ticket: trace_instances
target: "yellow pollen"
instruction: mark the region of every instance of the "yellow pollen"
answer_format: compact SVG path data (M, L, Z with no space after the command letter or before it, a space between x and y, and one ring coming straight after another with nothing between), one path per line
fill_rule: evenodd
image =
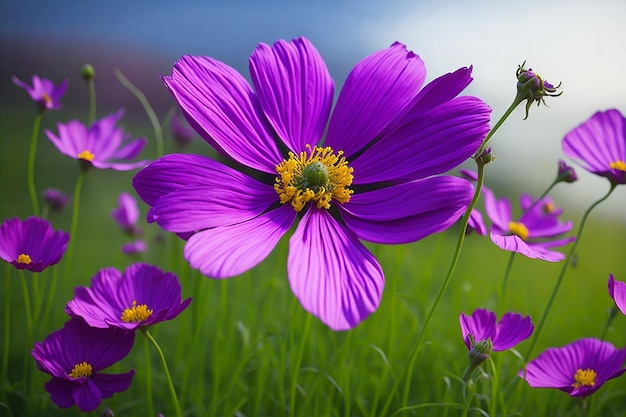
M133 306L122 311L121 320L128 323L133 322L141 322L146 320L152 315L153 311L152 309L148 309L147 305L143 304L139 305L138 306L136 301L133 301L132 305Z
M42 93L42 100L47 104L45 105L50 105L52 103L52 99L51 98L47 93Z
M275 167L278 175L275 179L274 188L278 195L282 204L290 203L296 211L300 212L309 201L315 202L318 208L329 209L331 200L335 200L342 204L348 202L353 191L348 188L353 182L353 170L342 155L344 151L339 151L335 154L330 147L312 147L307 144L307 150L297 155L289 151L289 157Z
M23 264L30 264L32 261L31 257L29 255L25 254L20 254L17 259L17 262Z
M610 163L610 168L613 169L626 172L626 162L624 161L616 161Z
M84 361L82 363L76 364L72 370L69 374L69 376L73 378L88 377L92 374L92 366L88 363Z
M546 215L555 211L556 207L553 203L547 203L543 205L543 211Z
M512 222L509 222L509 230L512 234L516 235L522 239L522 240L526 240L528 237L529 232L528 229L523 223L510 221Z
M584 386L595 386L595 380L597 375L595 371L591 369L581 370L583 369L578 369L574 377L575 382L571 385L577 388Z
M85 150L83 151L77 155L77 158L80 159L90 162L94 160L95 155L89 151L87 150Z

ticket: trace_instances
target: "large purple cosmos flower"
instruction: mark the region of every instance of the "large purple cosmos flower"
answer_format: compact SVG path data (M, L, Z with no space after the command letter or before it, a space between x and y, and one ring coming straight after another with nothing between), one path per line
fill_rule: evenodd
M60 408L68 408L75 405L83 412L93 411L98 407L103 399L110 398L113 394L125 391L130 385L134 374L134 370L121 374L104 374L99 372L125 358L134 344L134 333L115 328L101 329L90 327L82 319L71 319L65 323L64 327L48 335L44 341L35 343L32 354L40 370L52 376L51 380L44 387L50 394L53 402Z
M552 262L556 262L565 259L565 255L559 252L551 251L550 248L565 245L575 240L574 236L558 239L554 239L572 229L572 221L563 222L558 219L563 210L555 206L553 200L549 197L544 197L541 201L537 201L527 194L521 194L520 199L520 206L523 213L519 220L513 220L511 202L507 198L496 199L491 189L483 188L483 194L485 201L485 210L492 223L490 235L492 241L503 250L517 252L530 258L536 258Z
M448 228L457 220L471 199L472 185L464 179L438 175L454 168L474 153L489 129L489 107L478 98L458 95L471 81L471 68L463 68L436 79L422 89L426 70L420 58L399 42L360 61L349 75L330 118L334 84L320 54L307 39L301 38L288 42L281 40L272 45L260 44L249 59L253 90L242 75L220 61L207 57L184 56L176 63L171 76L162 77L190 124L215 149L234 160L246 174L205 157L196 155L167 155L137 173L132 183L141 198L151 207L147 219L187 239L184 255L192 266L211 278L229 278L251 269L268 256L283 235L300 219L289 244L288 275L291 288L303 307L335 330L351 329L378 308L385 280L380 265L359 239L381 244L397 244L415 241Z
M132 140L121 129L115 126L123 114L122 110L96 121L88 127L75 119L65 124L57 123L58 136L46 129L47 136L60 152L72 158L100 169L113 169L119 171L132 170L146 165L148 161L124 162L135 158L141 151L147 142L144 138Z
M615 280L613 274L610 273L608 283L608 291L610 296L614 301L616 306L622 313L626 315L626 283L624 282Z
M14 76L13 78L13 82L20 87L26 90L34 101L39 105L41 109L49 110L53 109L57 110L61 108L61 104L60 99L65 93L68 83L68 79L66 79L56 87L51 80L45 78L41 78L36 75L32 75L32 87Z
M49 266L56 264L60 261L66 249L70 238L69 234L60 230L55 231L47 220L32 216L23 221L16 217L5 220L0 226L0 258L10 263L17 269L25 269L35 272L41 272Z
M517 313L509 312L504 315L498 323L497 318L495 313L484 309L476 309L471 316L467 316L463 313L460 314L460 324L464 342L468 349L472 349L472 341L477 342L491 339L493 351L504 351L511 348L530 337L534 329L534 326L529 316L523 316Z
M177 317L191 303L191 297L181 302L181 286L175 274L162 272L158 267L141 263L136 263L128 267L123 273L112 267L102 269L92 278L91 287L75 287L75 298L66 305L66 312L72 316L77 316L83 319L91 326L100 328L117 327L128 330L133 330L141 326L148 326Z
M583 168L594 174L608 178L614 184L626 184L626 119L617 109L611 109L604 112L598 111L586 121L569 132L563 139L562 146L564 153L569 157L580 161Z
M540 388L555 388L565 392L571 396L580 397L588 396L599 389L607 381L623 374L626 370L623 366L626 359L626 349L617 349L611 343L592 338L578 340L563 347L547 349L535 359L528 363L526 369L521 370L518 375L527 381L531 387Z

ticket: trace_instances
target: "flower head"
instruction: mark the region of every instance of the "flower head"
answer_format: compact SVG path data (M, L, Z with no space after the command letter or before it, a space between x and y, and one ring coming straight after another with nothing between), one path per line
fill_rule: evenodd
M304 308L335 330L351 329L378 308L384 284L382 268L360 240L386 244L409 243L448 228L461 216L472 196L472 185L464 179L441 175L472 156L489 130L489 107L476 97L458 96L471 80L469 67L441 76L422 89L426 71L422 60L399 42L360 61L348 76L331 115L335 85L319 53L305 37L289 41L278 41L272 46L260 43L249 59L253 89L243 76L227 65L209 57L183 56L163 79L191 126L216 150L235 161L240 171L199 155L168 155L142 169L133 180L134 189L150 207L148 220L187 239L185 256L190 265L209 277L224 278L241 274L261 262L299 218L299 222L290 240L287 265L290 287ZM245 175L252 170L259 171L253 176Z
M0 258L10 263L17 269L25 269L35 272L41 272L49 266L56 264L60 261L66 249L70 238L69 234L60 230L54 231L51 224L47 220L32 216L23 221L16 217L5 220L0 226Z
M517 81L517 98L520 102L525 100L527 101L525 109L526 113L524 120L528 117L529 110L534 101L536 102L538 107L541 102L545 105L545 97L554 97L562 95L562 91L558 91L560 84L555 86L544 80L535 72L530 68L526 69L524 68L525 62L519 66L516 72Z
M558 160L557 182L563 182L572 183L577 181L577 176L575 171L573 167L569 166L564 160Z
M594 174L608 178L612 184L626 184L626 119L617 109L611 109L603 112L597 112L586 121L566 134L562 143L563 152L569 157L578 161L584 169Z
M74 159L78 160L86 167L95 167L101 169L113 169L119 171L132 170L146 165L148 161L124 162L135 158L141 151L146 143L146 139L140 139L130 140L128 136L124 134L122 129L115 126L123 114L123 109L115 113L95 121L91 126L87 127L77 120L73 120L65 124L57 123L58 136L46 129L47 136L60 152Z
M623 365L626 360L626 349L618 349L608 342L592 338L578 340L568 345L557 348L548 348L535 359L528 363L526 370L522 369L518 375L527 381L530 386L536 388L555 388L565 392L574 397L582 397L587 396L598 390L605 382L622 375L626 370Z
M139 210L136 199L127 192L123 192L119 194L118 201L118 206L111 211L111 216L120 226L124 232L133 235L141 234L141 230L138 226L137 223L139 219Z
M44 200L52 210L56 211L60 211L64 209L70 201L70 197L68 195L57 189L52 188L44 189Z
M503 351L511 348L531 336L534 326L529 316L523 316L519 314L510 312L505 314L497 323L496 314L485 309L476 309L471 316L467 316L461 312L460 319L461 330L464 342L468 349L472 350L474 344L480 341L491 340L493 351Z
M43 342L36 342L32 354L40 370L52 376L51 380L44 387L50 394L52 400L59 408L68 408L75 405L83 412L93 411L98 407L103 399L110 398L113 394L125 391L130 385L134 374L134 370L121 374L106 374L99 372L125 358L134 344L134 333L114 328L101 329L88 326L83 320L74 318L66 322L63 328L48 335Z
M143 240L140 239L133 242L124 244L121 249L123 254L132 255L137 254L145 252L148 248L148 247L147 243Z
M75 287L75 297L66 306L66 312L74 317L82 317L90 326L99 328L116 327L128 330L133 330L141 326L148 326L177 317L191 303L191 297L181 302L181 288L177 276L172 273L165 273L155 266L141 263L137 263L128 267L123 273L112 267L102 269L92 278L91 287Z
M13 82L20 87L26 90L34 101L39 105L40 109L44 110L61 109L61 104L60 99L65 93L68 83L68 79L66 79L57 86L50 80L45 78L41 78L36 75L32 75L32 87L14 76L13 78Z
M527 257L540 259L552 262L556 262L565 259L565 255L559 252L551 251L550 248L565 245L575 240L574 236L557 239L557 237L570 231L572 227L572 221L563 222L558 219L563 210L555 206L553 201L549 196L537 201L527 194L522 194L520 198L520 206L524 214L517 220L513 219L510 201L506 198L496 199L492 190L484 188L483 193L485 200L485 209L488 216L492 221L490 236L491 240L499 247L504 250L517 252Z
M626 315L626 283L624 282L615 280L613 274L610 273L608 283L608 291L610 296L614 301L616 306L622 313Z

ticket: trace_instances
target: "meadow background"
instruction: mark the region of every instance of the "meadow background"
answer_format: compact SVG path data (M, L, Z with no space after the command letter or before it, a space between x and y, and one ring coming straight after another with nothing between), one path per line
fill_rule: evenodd
M247 58L257 43L308 36L325 59L338 87L356 61L398 39L424 58L431 79L462 66L474 65L474 81L464 93L478 96L492 106L494 122L508 106L515 93L515 69L524 61L552 83L563 82L564 96L548 101L549 107L533 108L527 121L519 108L490 142L497 160L486 169L486 186L516 202L521 191L539 195L555 177L562 136L599 109L617 108L626 112L626 85L623 81L626 4L620 1L489 2L352 1L336 2L168 2L139 0L134 2L6 1L0 10L0 219L32 214L26 186L26 162L35 107L26 93L11 82L13 74L28 82L32 74L70 83L62 111L45 113L39 140L35 176L38 191L54 186L71 195L78 172L77 163L61 155L42 132L73 118L87 120L89 90L80 78L80 66L89 61L95 68L99 118L123 106L127 112L120 124L133 136L150 138L141 158L154 158L155 138L140 104L112 75L117 67L144 92L162 119L174 105L157 74L169 74L174 61L185 53L211 55L247 73ZM151 249L141 259L179 275L185 297L195 300L175 321L159 324L153 331L165 352L184 409L188 416L377 416L396 379L402 377L407 357L450 263L458 231L454 228L411 245L369 246L385 270L387 281L380 309L353 331L334 333L302 310L289 290L286 275L286 240L258 267L240 277L222 281L209 280L187 266L182 257L182 243L141 220ZM519 312L539 320L562 265L515 257L505 309L498 309L496 295L511 253L501 251L486 238L473 235L467 237L454 278L427 334L414 370L408 404L463 402L456 377L461 375L467 363L467 351L461 339L458 316L478 308ZM609 272L626 281L626 187L620 187L592 213L576 255L576 265L570 268L532 356L551 346L561 346L583 337L599 337L612 304L605 288ZM128 240L110 215L121 191L133 192L130 182L134 173L90 170L83 187L73 269L59 279L52 311L38 326L36 340L61 327L66 318L63 309L77 285L88 285L95 272L110 265L122 269L140 259L121 254L120 246ZM138 372L130 389L105 402L120 416L171 414L167 390L155 356L138 335L131 355L120 364L120 371L132 367ZM11 279L12 323L9 381L0 381L3 388L19 379L26 361L41 393L28 399L15 390L10 396L13 414L0 407L0 416L27 415L27 402L46 417L80 415L76 409L57 410L42 387L48 377L34 369L20 318L22 296L16 271L7 269ZM576 415L577 401L558 391L531 389L515 376L521 364L512 353L498 353L508 408L524 415ZM576 229L584 209L607 192L609 182L578 169L578 183L557 185L552 195ZM621 416L626 408L626 381L622 378L611 381L593 396L596 415ZM617 347L626 347L626 317L617 316L606 336ZM458 415L458 410L432 406L396 414L425 416ZM54 228L69 231L71 211L50 215ZM211 155L210 147L198 138L185 152ZM33 277L45 291L51 271ZM391 413L407 405L394 398ZM166 138L166 152L176 151L171 138ZM524 354L528 340L516 348Z

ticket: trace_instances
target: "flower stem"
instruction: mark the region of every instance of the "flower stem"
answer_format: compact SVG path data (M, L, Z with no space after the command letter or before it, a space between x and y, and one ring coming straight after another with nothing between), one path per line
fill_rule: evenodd
M618 308L614 305L611 309L610 313L605 326L601 334L600 339L601 340L605 340L606 334L608 331L613 320L616 316L618 312Z
M89 96L89 114L88 125L92 125L95 120L96 116L96 95L95 84L93 78L88 80Z
M86 171L87 170L81 169L75 185L73 201L73 205L72 218L70 232L70 239L66 255L66 264L65 272L67 273L71 266L73 254L76 238L77 227L79 214L80 196L83 182L84 182Z
M44 111L39 111L36 116L33 125L30 148L28 163L27 182L32 204L33 212L35 216L39 216L39 210L38 199L34 179L34 171L36 151L38 138L43 112Z
M576 234L576 240L574 241L561 270L554 288L552 292L547 305L540 320L538 325L535 329L532 340L525 357L529 358L538 339L538 337L543 327L564 277L572 258L581 239L582 233L588 217L591 211L597 206L608 198L616 187L616 184L611 184L611 187L606 195L595 202L584 212L580 225Z
M11 296L10 292L11 264L6 262L6 273L4 291L4 307L5 305L4 314L4 325L2 362L2 367L0 373L0 380L2 384L7 383L8 385L8 364L10 340L10 328ZM2 388L3 399L4 401L4 391Z
M499 300L498 304L501 309L504 304L505 304L506 290L507 285L508 281L508 278L512 269L513 259L514 261L515 256L515 252L511 252L506 268L504 275L500 293Z
M488 133L482 142L480 146L475 155L480 155L485 148L488 142L495 133L520 103L517 97L516 98L490 131Z
M153 346L154 346L158 353L160 359L163 366L170 393L172 397L172 401L175 409L175 415L178 417L183 417L183 416L175 389L173 383L165 357L160 347L156 341L152 336L149 331L148 327L140 327L142 333Z

